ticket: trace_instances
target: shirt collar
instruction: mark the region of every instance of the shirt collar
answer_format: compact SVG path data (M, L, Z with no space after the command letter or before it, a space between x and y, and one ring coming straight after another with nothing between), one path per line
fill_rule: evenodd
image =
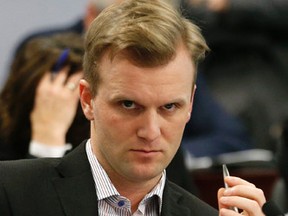
M120 196L119 192L117 190L111 181L104 169L101 165L92 151L91 143L90 139L89 139L86 144L86 151L92 172L93 178L95 183L97 198L98 196L98 200L100 200L113 196ZM154 196L158 196L159 206L159 212L161 212L163 196L163 193L166 180L166 171L164 170L162 174L161 178L157 185L147 194L141 202L145 202L150 198Z

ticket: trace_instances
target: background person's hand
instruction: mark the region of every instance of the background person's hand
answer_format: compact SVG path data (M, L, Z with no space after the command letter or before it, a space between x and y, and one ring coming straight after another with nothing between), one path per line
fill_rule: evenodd
M79 100L79 93L78 89L79 81L83 75L82 71L71 75L67 80L67 75L70 67L65 67L51 80L51 72L47 72L40 81L36 90L34 106L30 116L32 132L31 139L37 142L47 145L56 146L65 145L65 137L67 132L73 121L77 108Z
M204 7L213 12L222 12L228 9L229 7L229 0L187 0L189 3L190 4L195 7Z
M229 5L229 1L227 0L206 0L207 2L207 7L210 11L217 12L222 12L228 9Z
M225 182L231 187L227 189L221 187L218 191L218 196L219 216L235 216L239 215L254 216L264 216L262 211L262 207L266 201L263 191L260 189L255 187L255 185L240 178L231 176L225 178ZM229 208L232 206L234 206L241 210L237 213Z

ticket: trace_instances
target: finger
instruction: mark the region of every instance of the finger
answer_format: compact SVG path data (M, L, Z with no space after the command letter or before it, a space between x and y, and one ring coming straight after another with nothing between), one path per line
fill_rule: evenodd
M70 69L70 66L65 66L67 67L62 68L55 77L53 81L54 84L59 86L63 86L65 82L67 79L68 73Z
M225 188L220 188L218 191L217 195L218 201L218 205L219 211L221 208L225 208L228 206L224 206L220 201L221 197L225 196L224 195Z
M259 215L259 216L263 215L261 206L260 206L256 200L249 199L244 197L235 196L231 196L227 197L224 196L220 198L219 202L224 206L235 206L240 209L243 209L245 213L245 215L254 216Z
M83 71L78 71L80 72L77 72L68 77L67 82L72 82L78 84L79 84L80 79L83 78Z
M217 195L218 199L218 203L219 215L222 216L228 215L231 216L235 215L235 216L240 214L232 210L230 205L227 205L227 204L223 202L222 198L226 196L224 196L225 188L220 188L218 191Z
M47 89L48 87L48 90L51 86L51 74L49 71L45 73L40 80L37 86L36 91L38 92L42 90L43 89Z
M78 93L79 92L74 90L78 90L80 80L83 76L83 72L82 71L78 71L80 72L75 73L69 77L67 81L66 86L70 91L74 91L78 94Z
M224 192L225 194L225 188L220 188L218 191L217 195L218 199L218 207L220 211L222 208L227 209L231 209L231 206L229 205L224 204L226 203L221 202L223 196L224 197L225 197ZM238 210L237 211L238 213Z
M238 177L232 176L228 176L224 178L224 181L229 185L227 186L231 187L238 185L245 185L253 187L257 187L255 185L245 180Z
M223 195L226 196L237 196L246 198L251 200L255 200L258 204L260 206L262 206L266 201L266 199L263 191L260 189L253 186L247 185L237 185L230 188L224 190Z
M240 214L230 209L226 208L222 208L220 209L219 210L219 216L239 216Z

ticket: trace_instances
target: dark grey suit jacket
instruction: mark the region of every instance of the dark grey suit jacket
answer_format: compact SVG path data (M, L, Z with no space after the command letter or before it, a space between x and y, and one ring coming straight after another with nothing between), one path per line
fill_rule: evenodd
M98 212L97 197L94 182L85 150L85 141L80 146L64 157L59 159L33 159L3 162L0 162L0 216L65 216L97 216ZM164 191L162 213L163 216L184 216L189 215L198 216L202 215L207 216L219 215L217 211L183 189L167 180Z

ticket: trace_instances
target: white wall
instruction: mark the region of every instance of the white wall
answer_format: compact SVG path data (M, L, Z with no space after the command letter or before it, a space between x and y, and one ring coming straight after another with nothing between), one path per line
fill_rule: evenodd
M16 46L21 40L25 36L32 32L47 28L49 27L67 25L72 23L80 17L81 17L84 12L87 0L0 0L0 31L1 29L0 38L0 89L1 89L6 79L7 70L11 60L11 56Z

